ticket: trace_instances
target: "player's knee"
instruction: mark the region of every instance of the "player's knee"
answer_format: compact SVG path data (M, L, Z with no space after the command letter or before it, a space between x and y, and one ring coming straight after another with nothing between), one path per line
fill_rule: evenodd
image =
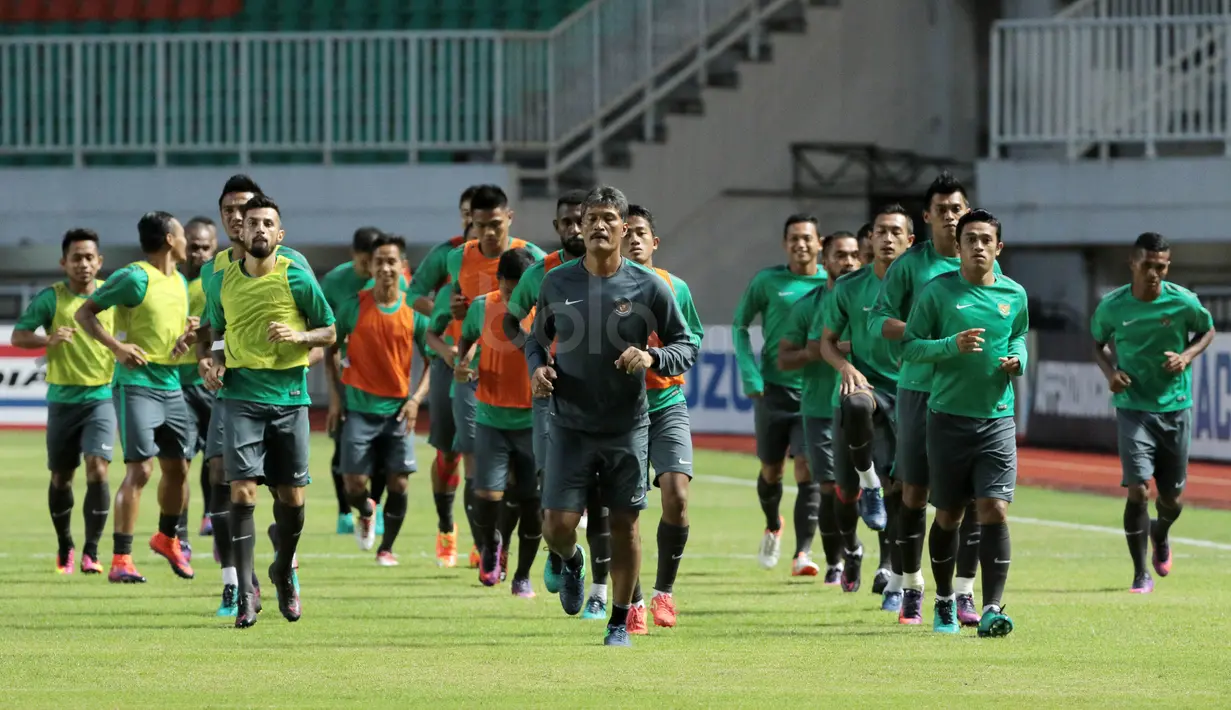
M51 485L57 489L62 489L71 488L74 477L75 471L53 471L50 473Z
M1126 486L1128 500L1136 504L1144 504L1148 502L1149 494L1148 485L1144 483L1134 483Z
M688 491L688 478L684 473L670 472L660 476L658 481L662 495L662 517L668 524L677 525L683 525L687 515Z
M965 511L964 507L951 510L945 510L937 509L934 518L935 523L942 529L948 531L953 531L958 529L962 522Z
M406 492L408 488L409 474L402 473L393 475L387 478L386 491L396 494L401 494Z
M622 509L611 511L608 517L611 533L613 539L630 540L635 540L637 535L639 515L640 511L636 509Z
M904 483L902 490L902 502L905 507L913 509L921 509L926 508L928 500L928 487Z
M504 496L504 492L500 491L484 489L477 489L473 492L475 496L486 501L496 502L502 500Z
M762 462L760 469L760 477L769 484L775 484L782 481L784 469L784 462L780 461L775 463L770 463Z
M231 481L230 490L231 500L233 504L244 505L255 505L258 489L258 485L256 481L249 480Z
M837 487L835 482L820 482L820 489L822 496L834 496L837 492Z
M863 421L871 421L875 411L875 400L871 393L865 390L861 390L841 398L841 412L844 423Z
M286 506L294 508L303 506L305 502L305 494L306 490L305 487L281 485L275 488L277 500Z
M797 483L805 483L811 481L811 473L806 456L798 456L794 458L794 472Z
M1172 495L1166 495L1160 492L1156 500L1156 506L1170 511L1175 512L1182 509L1183 505L1180 494L1176 493Z
M565 540L571 535L575 533L576 527L580 520L580 514L567 511L543 510L542 535L554 548L556 542Z
M976 501L976 509L979 523L983 525L988 525L1004 523L1007 519L1008 502L1003 500L990 498L981 498Z
M89 483L98 483L107 481L110 462L106 459L99 456L87 455L84 460L85 464L85 474Z
M142 488L148 483L152 473L152 462L148 460L139 462L131 462L126 464L126 475L124 484L131 487Z
M841 504L849 506L856 504L862 492L858 486L850 487L843 487L834 485L831 490ZM826 493L825 488L823 483L822 488L822 494Z

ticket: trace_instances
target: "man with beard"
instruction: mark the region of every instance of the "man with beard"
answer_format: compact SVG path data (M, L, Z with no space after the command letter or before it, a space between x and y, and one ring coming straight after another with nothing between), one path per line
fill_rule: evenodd
M206 317L214 330L227 333L223 342L214 342L213 365L205 375L206 384L218 394L221 415L225 417L224 466L230 487L232 543L239 583L236 628L248 628L257 622L252 583L255 545L254 507L259 482L274 488L277 502L274 508L278 550L268 575L275 587L281 613L291 623L300 619L301 610L297 586L293 578L293 558L304 523L304 487L309 484L309 438L307 373L310 350L335 343L334 316L316 279L275 250L284 235L279 208L273 200L260 194L244 205L242 237L245 253L243 261L233 261L218 278L217 298L210 300Z

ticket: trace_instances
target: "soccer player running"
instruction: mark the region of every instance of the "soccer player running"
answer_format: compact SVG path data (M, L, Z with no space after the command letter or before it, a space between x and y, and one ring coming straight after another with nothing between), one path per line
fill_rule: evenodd
M289 621L298 621L302 609L291 566L304 523L304 488L309 482L309 437L307 373L310 349L331 346L335 340L334 316L316 279L275 249L284 236L278 205L270 198L259 194L243 206L244 260L231 262L219 277L218 298L209 300L206 318L214 330L226 333L224 342L216 343L206 384L218 393L219 414L225 418L224 465L231 492L231 538L238 579L237 628L251 627L257 620L253 586L255 539L254 507L260 482L275 488L276 554L268 579L274 584L281 613Z
M346 391L340 380L340 368L338 360L346 357L345 345L339 332L338 344L324 361L330 386L329 408L325 428L335 445L331 465L331 473L339 512L336 530L338 534L350 534L354 532L354 524L344 478L344 470L340 467L342 449L340 441L342 426L345 416ZM373 243L383 233L375 227L365 226L358 229L353 233L351 249L352 259L330 270L319 282L330 306L338 317L342 305L356 296L372 277ZM378 503L375 534L384 533L379 507L384 485L383 471L375 470L372 477L372 499Z
M800 408L802 381L800 372L784 372L778 368L777 352L792 306L812 289L824 284L828 277L818 264L820 241L817 219L812 215L796 214L786 218L782 243L788 258L788 264L763 269L752 278L735 310L733 335L738 367L745 395L754 399L754 422L760 471L757 481L757 494L767 522L758 554L762 568L772 569L779 561L783 519L779 512L783 489L784 464L788 455L793 459L796 484L806 484L812 480L805 455L803 424ZM759 316L762 322L763 342L759 364L753 354L749 327Z
M527 268L535 262L534 254L517 247L501 254L496 272L499 289L472 300L464 319L455 370L456 379L462 383L477 379L474 503L473 518L480 552L479 581L489 587L501 582L510 542L504 535L511 532L511 525L499 530L501 511L507 509L506 497L515 504L520 533L517 571L513 575L512 594L527 599L535 596L529 577L541 536L539 484L534 458L530 379L523 351L508 337L503 324L507 301Z
M450 330L456 341L469 304L476 298L497 289L496 272L501 254L511 249L524 248L537 259L544 258L544 252L535 245L508 236L514 216L503 189L494 185L479 185L470 198L470 219L477 234L475 239L457 247L448 254L446 262L452 285L449 305L453 324ZM453 392L453 415L456 432L454 447L465 463L464 505L468 516L473 509L474 448L477 380L455 382ZM480 566L477 542L470 555L471 568Z
M392 550L408 509L408 477L417 470L413 434L420 404L427 395L430 373L425 371L413 393L410 384L414 347L425 353L428 318L414 311L400 287L406 243L401 236L378 234L362 246L369 251L370 270L376 281L371 289L359 291L341 302L336 313L338 342L346 341L345 366L341 375L345 399L338 444L348 500L360 515L355 531L361 550L371 550L378 534L383 536L375 558L379 565L389 567L399 564ZM375 503L375 496L367 491L368 481L375 471L386 477L388 499L382 512ZM384 518L383 530L377 532L375 519L379 512ZM335 356L336 344L327 356L327 361Z
M74 499L72 481L84 455L87 485L83 508L86 536L80 566L83 574L102 573L97 546L104 530L110 507L108 468L112 455L116 419L112 401L112 382L115 358L105 345L88 337L77 337L78 327L73 314L103 284L95 278L103 262L97 233L87 229L71 229L63 236L61 266L67 278L37 293L15 325L11 340L13 346L25 349L45 349L48 414L46 437L50 482L48 492L49 510L58 541L56 569L61 575L75 573L75 547L70 528ZM103 329L114 332L114 311L105 311L98 316ZM41 327L43 335L34 332Z
M1160 234L1149 232L1137 237L1130 263L1132 282L1111 292L1102 299L1092 316L1091 331L1096 344L1096 359L1108 382L1117 412L1118 445L1122 468L1122 486L1128 489L1123 524L1134 569L1131 593L1153 592L1154 582L1146 567L1147 540L1153 542L1152 567L1161 578L1169 575L1173 561L1167 535L1184 508L1181 499L1186 480L1192 413L1191 363L1213 342L1215 331L1212 316L1191 291L1165 280L1171 260L1171 246ZM1148 508L1149 481L1155 481L1157 519L1151 521Z
M182 268L188 283L190 317L200 320L204 313L205 297L201 274L203 266L213 258L217 249L216 226L211 218L198 216L191 219L184 227L187 244L187 259ZM206 387L198 369L195 349L190 349L176 360L179 371L181 385L188 408L193 428L196 433L194 454L204 451L215 396ZM212 535L212 524L209 516L211 487L208 462L203 456L199 478L203 507L199 535ZM188 496L185 495L185 507L177 530L186 558L191 558L191 552L187 532Z
M160 513L157 532L150 540L150 549L167 559L176 576L192 580L194 573L182 551L176 530L184 505L188 467L195 448L195 432L181 386L176 359L189 347L195 323L190 321L187 282L175 267L186 259L187 244L182 225L170 213L158 211L144 214L138 223L139 242L146 258L116 271L77 310L74 317L84 332L111 351L120 366L114 381L119 390L116 404L126 475L116 495L113 528L114 551L108 581L120 583L142 583L147 580L137 570L132 559L132 543L141 494L151 475L153 458L158 456L162 475L157 490ZM115 337L99 315L113 308L121 309L128 329L122 340Z
M438 520L435 555L439 567L455 567L457 555L457 526L453 518L455 491L459 483L458 466L460 455L453 449L456 432L452 411L453 376L451 371L452 357L433 352L429 364L430 370L428 404L430 415L429 443L437 452L430 469L430 478ZM417 267L408 289L408 299L416 311L430 318L434 312L435 300L430 295L439 293L450 280L447 262L449 253L472 238L468 233L470 222L470 201L478 186L470 186L461 195L458 207L463 233L432 248ZM451 328L446 340L454 343L461 332L460 325Z
M823 583L830 585L845 584L846 574L853 574L854 586L858 586L862 551L856 545L848 550L847 561L852 571L848 573L844 564L838 523L834 470L833 413L838 382L837 373L820 359L817 353L807 348L810 324L829 299L835 280L859 267L859 249L857 239L848 232L838 232L822 240L821 264L828 278L826 283L813 289L795 303L788 315L778 347L778 369L783 372L799 372L802 376L800 411L803 418L809 480L798 484L794 520L797 543L792 565L792 576L816 576L820 569L810 557L813 538L819 526L827 568Z
M902 485L902 496L897 535L899 550L902 558L903 592L900 607L895 609L896 599L886 597L885 611L899 611L899 622L908 625L921 624L924 584L921 568L927 517L929 470L926 440L927 408L933 365L921 362L903 362L899 373L896 405L897 439L894 460L894 479ZM924 286L936 276L958 270L960 263L957 248L957 222L970 209L964 186L946 171L936 178L925 193L926 215L932 239L915 245L898 258L885 275L867 325L872 333L899 342L905 331L905 321ZM957 566L956 594L959 621L968 626L979 624L980 616L973 602L973 586L979 560L977 515L972 502L964 517ZM1000 265L993 260L993 267L999 275Z
M588 249L585 257L553 269L543 280L527 354L535 396L551 398L549 439L543 487L544 537L555 555L543 568L547 589L558 588L562 608L572 616L581 611L585 597L585 552L577 542L576 529L595 477L611 517L613 604L604 645L630 646L626 623L640 566L639 511L647 507L649 421L644 372L651 369L668 378L684 374L695 361L698 349L667 284L655 274L621 257L620 248L627 228L628 202L624 195L613 187L600 186L588 194L583 211L583 235ZM655 332L662 346L648 345ZM553 342L559 344L554 359L549 355Z
M810 350L819 353L840 378L834 433L837 525L846 561L842 583L844 591L857 592L863 551L855 530L861 516L871 529L880 531L880 560L872 591L886 594L881 608L899 611L901 598L901 561L896 556L896 526L901 494L895 486L884 496L878 471L886 476L892 475L896 431L894 417L901 344L871 331L867 324L889 266L913 243L913 223L906 210L899 205L882 206L874 220L871 238L874 258L871 264L837 281L823 308L815 314L809 328ZM839 336L849 332L849 357L840 347ZM895 577L890 573L891 560L897 572Z
M693 457L690 418L683 390L684 376L666 377L648 369L645 374L649 422L649 460L654 469L653 485L662 491L662 513L657 532L658 558L657 574L650 605L655 625L663 627L675 627L677 619L673 588L689 534L687 505L689 484L693 474ZM623 243L623 256L659 275L670 288L677 306L696 345L699 349L705 334L687 283L653 264L653 255L660 243L651 212L641 205L630 205L627 230ZM639 579L636 585L627 622L628 634L648 634L645 606ZM660 345L657 335L652 335L650 346Z
M919 292L908 319L903 344L903 362L934 364L926 434L931 483L931 503L937 509L929 537L929 550L936 590L933 631L955 635L960 630L953 583L959 541L958 528L972 498L982 535L978 546L982 569L983 610L978 627L979 637L999 637L1011 633L1014 624L1002 611L1002 601L1011 561L1007 509L1013 498L1017 474L1017 457L1013 377L1021 376L1027 365L1028 306L1025 289L993 268L1003 247L1001 225L991 213L978 208L963 215L957 226L961 269L938 276Z

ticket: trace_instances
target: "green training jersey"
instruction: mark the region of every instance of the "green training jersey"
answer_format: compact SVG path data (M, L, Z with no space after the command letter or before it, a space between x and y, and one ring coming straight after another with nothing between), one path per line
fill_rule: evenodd
M114 356L107 347L82 332L75 319L75 313L88 297L73 292L66 280L48 287L38 293L15 324L14 330L32 332L41 327L49 338L61 327L73 328L76 332L72 341L59 343L46 350L47 401L55 403L80 403L109 399L112 395L112 381L116 364ZM115 335L115 310L108 310L98 314L98 319L106 331ZM95 280L96 289L104 283L100 280Z
M916 301L925 286L937 276L956 271L960 266L960 258L942 256L930 240L911 247L891 265L881 283L880 291L868 322L868 327L873 337L881 338L884 323L889 319L906 322ZM933 367L929 363L903 361L898 377L898 388L929 393ZM996 275L1001 273L1000 264L996 263L994 268Z
M543 281L547 273L553 269L576 260L561 248L548 254L526 269L514 290L510 295L507 310L520 320L526 317L536 305Z
M781 372L777 366L777 349L793 305L811 290L826 283L828 275L820 268L814 275L797 275L784 265L766 268L754 275L736 307L733 322L733 337L738 367L745 395L763 392L766 382L798 390L802 385L801 372ZM751 337L747 328L760 316L764 340L761 351L759 366L752 350Z
M310 405L306 374L310 348L294 343L269 343L268 327L271 322L279 322L301 332L333 325L335 318L316 279L306 270L284 256L278 255L272 272L258 277L248 275L243 261L231 262L218 279L218 299L207 302L207 319L218 331L226 333L225 348L226 369L218 398L285 406Z
M896 392L901 360L901 343L885 338L870 328L869 322L881 288L882 280L876 276L874 265L868 265L836 280L832 293L824 300L823 307L815 312L809 327L808 339L819 341L825 328L838 333L848 332L851 352L848 358L873 387L892 393Z
M372 302L371 306L379 317L363 335L364 346L381 354L382 360L399 360L388 353L406 342L405 324L408 320L411 324L412 332L410 338L421 353L425 352L428 318L414 311L409 304L409 297L402 293L398 301L389 307ZM352 385L345 384L345 398L347 411L364 413L381 416L393 416L399 413L408 397L381 396ZM354 333L359 325L361 309L360 297L356 294L340 303L335 312L338 343ZM364 373L371 378L378 373ZM409 379L409 367L406 374Z
M982 419L1014 416L1014 392L1010 376L1001 369L1000 357L1019 358L1021 375L1027 368L1026 336L1029 324L1026 292L1020 285L1003 275L997 275L993 285L972 284L958 272L951 272L934 279L917 295L908 320L903 346L903 362L935 364L929 399L929 409L952 415ZM982 352L960 353L957 346L957 334L973 328L984 328Z
M813 360L798 371L802 377L801 412L802 416L825 419L832 418L840 383L839 373L823 360ZM781 333L781 339L797 347L806 347L809 336L810 325L833 295L827 285L821 285L808 292L805 296L794 303Z
M418 298L427 297L432 293L439 290L449 281L448 256L452 250L466 241L464 237L458 236L435 246L427 254L414 272L407 293L412 303Z
M1117 367L1129 376L1131 383L1125 391L1114 395L1112 401L1116 408L1154 412L1170 412L1192 407L1192 372L1190 367L1178 374L1165 371L1166 352L1180 353L1187 348L1192 333L1206 333L1214 327L1211 315L1192 292L1176 284L1164 281L1160 295L1153 301L1141 301L1134 297L1130 284L1120 287L1105 296L1096 308L1091 321L1091 333L1099 344L1112 344Z
M668 378L647 369L646 374L647 396L647 410L650 414L687 401L683 388L684 376ZM703 343L704 329L687 283L667 271L655 268L654 271L667 282L673 293L675 300L690 334L699 349ZM657 346L657 339L651 345Z
M145 353L146 365L133 368L118 365L115 370L114 384L165 390L178 390L181 386L179 366L172 354L175 344L188 328L189 298L187 280L177 270L168 276L145 260L126 266L112 274L89 298L104 310L118 308L117 320L125 324L125 332L116 334L117 340L139 346Z

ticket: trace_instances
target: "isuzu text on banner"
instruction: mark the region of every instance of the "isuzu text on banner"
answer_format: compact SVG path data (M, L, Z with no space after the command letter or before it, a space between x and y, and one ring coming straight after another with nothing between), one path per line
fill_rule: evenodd
M1112 452L1116 450L1116 429L1115 414L1106 380L1094 359L1093 342L1088 334L1036 332L1029 371L1032 386L1027 441L1032 446L1074 448L1083 450ZM1231 461L1231 334L1218 334L1206 352L1193 363L1193 414L1191 456L1195 459Z
M0 428L34 428L45 427L47 419L45 371L39 360L44 352L19 349L10 345L13 328L9 325L0 325Z

